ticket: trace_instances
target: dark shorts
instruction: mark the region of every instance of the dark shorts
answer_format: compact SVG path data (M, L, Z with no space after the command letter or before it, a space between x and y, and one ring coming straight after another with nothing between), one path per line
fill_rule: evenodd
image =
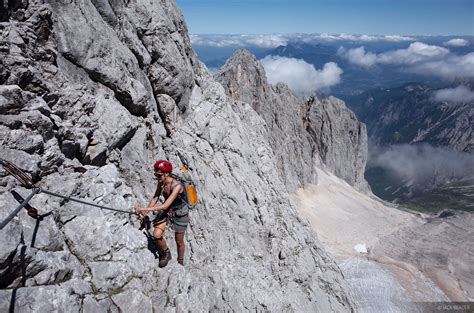
M171 218L171 228L176 232L185 232L187 227L189 223L189 214L186 215L181 217L177 217L175 216Z
M154 220L153 221L153 225L155 226L159 225L163 223L167 223L167 226L169 226L176 232L185 232L189 223L189 214L181 217L171 216L171 217L166 214L158 214Z

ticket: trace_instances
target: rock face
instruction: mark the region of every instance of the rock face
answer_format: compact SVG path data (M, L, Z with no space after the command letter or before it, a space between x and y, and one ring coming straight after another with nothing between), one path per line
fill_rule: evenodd
M156 159L168 158L174 165L184 163L192 170L202 202L192 213L186 237L187 249L184 268L173 261L162 270L148 248L146 238L130 215L101 210L41 194L34 197L30 204L38 209L43 219L34 220L23 211L0 232L0 311L14 310L19 311L118 312L258 310L283 311L353 311L353 304L345 291L340 270L322 248L310 226L298 214L276 169L280 157L266 138L269 132L265 120L246 103L237 106L226 95L222 86L214 81L192 51L183 17L173 1L133 1L35 1L2 3L0 30L0 156L24 169L43 189L120 209L126 209L131 205L145 205L154 190L151 166ZM0 219L4 219L18 204L9 192L14 189L25 198L30 193L2 170L0 174ZM168 232L167 238L176 259L173 235Z
M434 146L445 146L457 151L472 152L474 145L473 127L474 111L474 106L472 101L461 103L438 102L433 99L434 90L426 86L418 84L407 84L390 90L381 88L368 91L356 96L349 98L348 102L360 120L367 124L370 138L375 144L385 145L407 143L411 144L422 143L428 143Z
M369 189L368 185L364 178L364 174L368 153L367 133L365 125L357 120L354 114L345 106L344 102L339 99L332 97L320 100L316 98L312 98L307 102L308 112L305 127L317 146L317 150L323 162L333 173L358 189L364 191Z
M227 94L238 102L249 103L256 112L265 120L268 131L269 141L275 153L278 169L289 191L294 191L308 183L313 183L317 182L316 167L322 167L331 171L359 189L368 191L368 186L363 175L367 158L367 135L365 125L359 122L351 111L347 109L342 101L333 97L322 99L313 97L306 101L294 95L285 84L270 85L267 81L264 69L254 56L244 50L239 50L231 57L214 77L224 86ZM240 106L236 102L235 107Z
M467 207L456 201L449 201L453 183L469 190L471 185L463 181L474 178L474 172L470 164L474 164L474 137L473 133L474 101L467 101L456 103L446 101L442 102L435 100L436 90L424 85L412 83L395 88L377 88L348 98L347 102L361 120L367 124L369 137L371 143L369 163L365 176L370 183L375 194L386 200L405 203L432 211L444 208L460 208ZM453 198L459 199L469 198L470 192L463 192ZM416 167L411 171L403 171L410 166ZM423 166L427 167L426 173L421 174ZM399 156L403 161L397 162ZM427 156L430 162L425 162Z

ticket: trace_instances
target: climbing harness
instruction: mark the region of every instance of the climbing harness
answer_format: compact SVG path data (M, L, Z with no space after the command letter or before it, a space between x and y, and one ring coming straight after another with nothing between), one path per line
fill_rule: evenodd
M151 221L149 217L150 216L144 215L137 215L137 219L139 220L140 224L139 230L145 230L147 233L151 228Z
M128 211L116 209L88 202L75 198L61 195L41 188L36 186L32 181L30 177L14 164L6 160L0 159L0 164L4 167L6 171L20 182L22 186L28 189L32 189L31 194L27 198L23 200L20 195L20 198L14 196L21 204L12 212L7 217L7 218L0 223L0 230L4 228L20 211L22 208L26 208L28 212L33 211L28 208L33 208L27 203L37 194L42 193L47 194L51 196L58 197L70 201L76 202L101 209L132 215L136 215L136 212L132 211Z

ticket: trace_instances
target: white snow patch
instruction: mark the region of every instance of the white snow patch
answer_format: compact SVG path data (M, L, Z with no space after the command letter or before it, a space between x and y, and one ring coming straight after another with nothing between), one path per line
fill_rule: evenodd
M363 243L368 247L373 247L383 237L401 228L420 222L414 215L385 206L382 202L363 194L356 190L346 182L330 173L317 168L318 180L318 185L308 185L290 196L299 210L310 222L324 246L339 262L353 256L360 255L360 252L353 250L356 245Z
M366 254L368 253L367 248L365 244L358 244L354 246L354 249L358 252L362 254Z

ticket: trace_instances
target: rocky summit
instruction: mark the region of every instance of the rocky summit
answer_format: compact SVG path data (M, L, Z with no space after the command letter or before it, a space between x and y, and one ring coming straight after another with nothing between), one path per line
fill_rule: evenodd
M252 54L245 50L238 50L215 75L216 80L222 84L226 91L227 95L235 100L234 108L242 106L241 102L249 104L264 119L268 133L268 140L275 154L278 172L283 179L289 191L293 192L309 183L317 183L316 168L323 168L332 172L360 190L366 191L370 188L364 178L365 165L367 161L367 133L366 128L345 105L343 101L334 97L320 98L313 96L309 100L305 100L293 94L285 84L270 85L267 81L263 67Z
M177 264L172 231L166 235L174 258L168 266L161 269L134 217L123 213L104 210L39 193L30 202L41 217L34 219L24 210L0 232L0 312L109 312L218 311L353 311L354 305L345 287L340 269L324 250L306 219L300 217L287 192L317 179L314 168L320 166L333 172L355 186L364 187L363 174L367 150L365 127L335 98L302 100L295 96L283 85L272 86L267 83L260 65L248 54L241 52L226 65L228 76L221 75L224 86L214 80L192 50L183 16L174 1L63 1L34 0L0 2L0 158L14 163L26 172L41 189L124 210L133 205L146 206L155 189L152 166L156 159L168 159L175 165L183 164L190 168L200 196L200 203L192 212L186 236L185 267ZM18 204L11 191L25 198L30 193L2 169L0 173L0 220L4 219ZM232 66L242 58L241 66Z

